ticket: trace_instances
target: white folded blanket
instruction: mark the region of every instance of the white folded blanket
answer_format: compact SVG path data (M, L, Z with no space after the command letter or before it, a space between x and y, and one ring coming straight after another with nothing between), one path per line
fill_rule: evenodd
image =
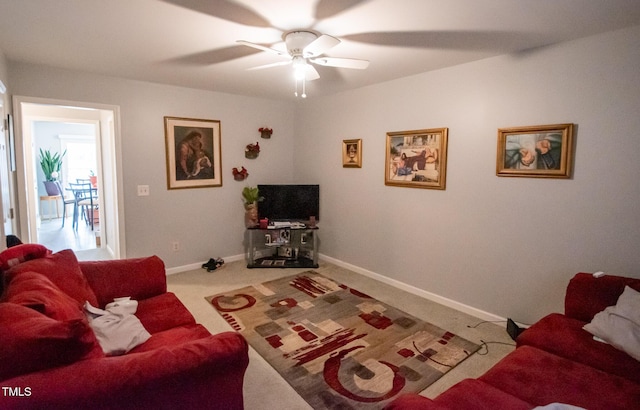
M85 302L84 309L89 322L104 353L109 356L121 355L126 353L135 347L145 342L151 337L150 333L146 330L138 318L131 311L131 306L110 306L105 310L94 307L89 302Z

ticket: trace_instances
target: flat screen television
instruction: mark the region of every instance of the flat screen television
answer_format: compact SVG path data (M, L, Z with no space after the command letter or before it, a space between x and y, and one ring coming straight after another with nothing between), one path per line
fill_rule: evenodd
M281 185L258 185L259 195L264 198L258 205L259 219L267 218L271 221L308 221L312 215L319 222L319 185L304 185L285 184Z

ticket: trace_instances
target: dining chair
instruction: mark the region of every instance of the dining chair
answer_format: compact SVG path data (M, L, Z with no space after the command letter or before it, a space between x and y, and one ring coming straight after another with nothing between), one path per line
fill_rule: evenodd
M74 227L77 231L80 214L91 227L94 231L95 224L94 211L98 209L98 202L97 189L92 187L91 183L69 183L69 187L73 191L75 199L74 214Z
M64 227L66 218L66 213L67 205L69 205L73 204L75 208L76 201L75 196L72 192L72 197L68 198L65 194L65 190L62 187L59 181L55 181L55 183L58 189L60 195L62 199L63 209L62 223L62 227Z

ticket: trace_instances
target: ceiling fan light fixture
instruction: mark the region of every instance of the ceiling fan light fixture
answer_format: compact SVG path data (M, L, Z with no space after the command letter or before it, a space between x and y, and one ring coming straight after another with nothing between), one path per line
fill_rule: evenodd
M364 69L368 67L369 62L365 60L327 57L321 56L327 51L340 43L339 38L309 30L299 29L284 32L282 37L286 45L287 53L289 57L288 61L279 63L273 63L251 68L253 70L291 64L293 68L293 72L295 83L295 95L306 99L306 82L317 80L320 76L314 65L344 68ZM242 40L238 40L241 44L285 57L285 53L272 48ZM299 83L301 83L302 93L298 94Z
M304 80L306 76L306 71L307 67L306 66L307 64L305 59L299 56L295 56L297 57L294 57L292 63L294 74L295 79L298 80Z

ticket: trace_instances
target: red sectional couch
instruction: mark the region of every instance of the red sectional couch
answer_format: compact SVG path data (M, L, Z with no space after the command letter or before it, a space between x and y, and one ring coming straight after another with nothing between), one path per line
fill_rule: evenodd
M595 340L592 334L582 328L593 320L594 316L609 306L615 306L626 285L640 292L640 279L627 278L606 275L598 278L586 273L579 273L569 283L565 298L565 314L549 314L519 335L516 349L478 379L466 379L448 389L433 400L414 394L401 396L389 405L387 409L515 409L530 409L555 403L563 403L591 410L640 409L640 362L612 345Z
M80 408L103 409L131 409L206 408L243 409L242 391L244 374L248 364L248 344L237 332L226 332L214 335L195 321L191 314L173 293L167 292L164 264L158 257L152 257L110 261L78 262L72 251L67 250L52 254L37 245L29 244L17 249L11 248L0 254L0 269L4 270L5 286L0 303L0 409L57 409ZM130 296L139 303L136 315L152 337L123 355L105 356L82 310L85 301L102 308L116 297Z

